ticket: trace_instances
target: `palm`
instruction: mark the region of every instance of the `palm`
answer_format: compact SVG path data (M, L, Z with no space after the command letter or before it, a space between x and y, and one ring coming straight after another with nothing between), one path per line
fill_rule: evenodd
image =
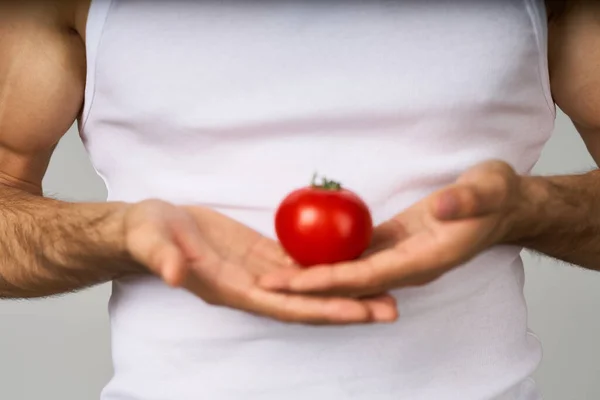
M337 294L359 297L376 294L395 288L428 283L453 268L464 263L486 248L504 240L507 227L507 216L520 198L518 177L506 163L491 161L472 168L460 177L455 185L451 185L431 195L375 228L371 246L360 259L339 264L316 266L307 271L282 271L264 277L260 282L264 287L301 293Z
M463 263L489 245L490 239L498 220L494 214L483 217L450 221L441 221L433 216L425 202L421 202L377 227L374 232L373 242L364 259L367 262L371 262L369 257L379 258L393 256L400 260L410 261L415 268L410 270L406 270L406 274L398 276L393 283L394 287L413 285L426 283L438 277L457 264Z
M359 297L374 295L396 288L425 284L437 278L455 266L466 261L491 243L490 237L499 218L493 215L483 217L450 221L438 221L428 209L427 204L424 200L375 228L371 246L359 260L333 265L316 266L306 271L280 271L265 277L262 281L263 286L278 289L325 294L348 295Z
M220 213L210 210L192 207L188 208L195 218L200 230L204 233L203 237L207 243L218 256L214 263L206 264L203 276L230 292L242 294L254 289L258 277L266 273L289 266L286 255L278 243L262 235L258 232Z
M267 290L257 285L258 278L269 272L285 269L292 270L282 249L277 243L246 226L215 211L202 207L179 207L157 200L148 200L127 208L124 217L125 245L127 251L133 259L174 287L182 287L210 304L232 308L288 322L341 324L391 321L397 317L396 303L388 296L361 300L280 293Z
M215 256L209 259L199 257L198 262L192 263L199 273L189 275L186 285L193 293L201 293L203 299L213 304L224 305L246 311L273 316L279 319L294 321L340 323L363 322L367 320L377 320L386 321L395 318L395 304L389 296L380 296L376 298L359 301L339 298L306 296L280 293L266 290L257 284L260 277L271 272L284 269L288 271L297 270L279 244L244 225L217 212L205 209L189 207L189 211L202 232L204 240Z

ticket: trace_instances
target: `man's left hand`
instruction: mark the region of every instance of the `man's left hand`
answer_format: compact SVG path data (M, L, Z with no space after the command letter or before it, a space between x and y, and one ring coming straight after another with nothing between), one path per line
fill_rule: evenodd
M528 205L524 181L509 165L501 161L490 161L478 165L463 173L455 183L436 192L375 228L371 245L362 257L357 260L331 265L320 265L305 269L282 270L265 276L261 279L262 286L270 289L296 292L343 295L359 297L380 294L392 289L429 283L450 270L466 262L485 249L509 240L512 228Z

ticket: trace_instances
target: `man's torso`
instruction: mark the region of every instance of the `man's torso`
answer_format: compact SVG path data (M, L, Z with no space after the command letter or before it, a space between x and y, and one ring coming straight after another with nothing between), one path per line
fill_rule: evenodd
M135 201L150 197L210 206L272 237L272 211L285 193L307 180L315 170L339 179L365 197L378 223L453 179L472 164L494 157L510 162L521 174L530 171L552 129L553 117L545 58L545 27L541 3L531 1L460 2L379 1L366 3L337 1L315 3L302 1L160 2L96 0L92 5L85 29L88 61L85 103L80 128L93 163L108 185L111 200ZM115 376L104 392L104 399L218 398L223 399L329 398L382 399L475 399L498 394L525 379L539 361L539 345L527 331L526 310L522 294L523 274L518 248L495 248L427 287L396 291L402 314L399 323L384 327L325 328L288 326L230 310L215 308L150 278L116 281L111 306Z

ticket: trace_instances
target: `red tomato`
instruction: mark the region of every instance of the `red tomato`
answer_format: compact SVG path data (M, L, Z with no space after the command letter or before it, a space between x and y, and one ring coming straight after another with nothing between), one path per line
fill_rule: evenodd
M275 221L276 234L283 247L292 258L302 266L307 267L317 264L326 264L352 260L358 258L366 249L370 242L372 234L372 219L369 209L362 199L352 191L342 188L339 183L323 179L322 185L317 185L313 178L313 183L309 186L295 190L284 199L276 212Z

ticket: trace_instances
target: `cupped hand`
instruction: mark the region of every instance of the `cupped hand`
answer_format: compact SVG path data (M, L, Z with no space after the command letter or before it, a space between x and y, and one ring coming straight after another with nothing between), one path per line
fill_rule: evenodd
M362 299L285 293L269 290L258 285L258 280L266 274L285 269L291 271L295 269L278 243L236 221L208 208L191 206L181 207L157 200L148 200L130 207L126 212L124 226L127 251L135 261L145 266L171 286L185 288L209 304L228 307L286 322L314 324L345 324L394 321L397 317L396 304L392 297L383 295Z
M333 265L322 265L303 270L290 270L274 271L262 277L260 283L263 288L290 293L305 293L360 297L384 293L392 289L429 283L454 268L468 261L482 251L507 239L514 219L525 202L522 180L508 164L500 161L489 161L476 166L462 174L455 183L436 192L375 228L371 246L362 257L357 260Z

